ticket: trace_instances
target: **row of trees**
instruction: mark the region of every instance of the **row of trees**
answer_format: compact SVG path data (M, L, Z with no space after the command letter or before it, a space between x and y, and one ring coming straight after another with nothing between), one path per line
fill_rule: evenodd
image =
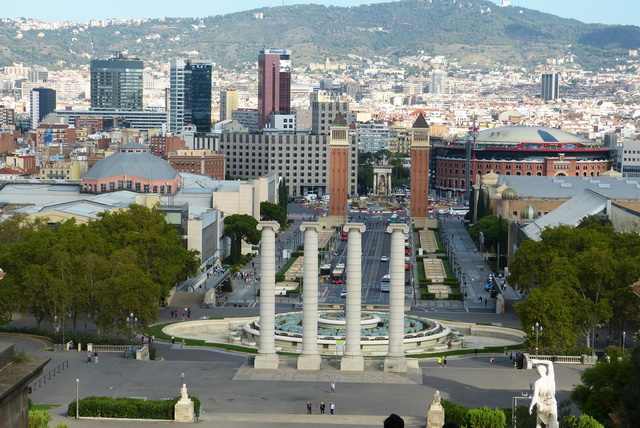
M640 300L629 287L640 278L640 235L633 233L616 233L609 220L598 217L588 217L577 227L562 226L543 230L540 241L524 240L510 266L510 282L522 292L529 294L529 298L516 304L516 314L520 316L526 332L538 321L544 328L544 333L540 337L540 343L544 346L561 348L576 345L581 335L585 336L587 345L591 347L592 330L598 323L609 322L614 332L622 332L628 319L638 318L637 310Z
M39 325L43 320L58 326L64 317L71 316L75 326L80 314L88 315L96 324L100 333L111 332L128 333L127 316L134 312L140 329L157 320L157 304L168 295L176 282L196 273L200 263L199 254L184 247L176 229L165 221L164 213L159 209L133 205L127 210L99 214L101 219L80 225L73 219L54 224L41 220L30 221L22 216L15 216L0 224L0 264L7 274L0 284L0 316L7 317L11 311L31 311Z

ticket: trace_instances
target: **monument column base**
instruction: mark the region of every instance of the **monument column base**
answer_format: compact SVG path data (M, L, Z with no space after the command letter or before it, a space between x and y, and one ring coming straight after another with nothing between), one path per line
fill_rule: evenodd
M407 361L406 357L402 356L386 356L384 363L384 372L395 373L403 373L407 372Z
M357 355L355 356L343 356L341 360L340 370L343 371L360 372L364 371L364 359L362 355Z
M320 355L316 354L309 355L300 355L297 360L297 369L300 370L318 371L321 367L321 359Z
M186 400L181 399L175 404L174 411L174 422L181 423L195 423L194 410L194 403L190 399Z
M277 370L279 366L279 356L276 354L259 354L255 357L254 364L254 368L260 370Z
M445 412L443 407L441 404L440 392L436 390L432 403L430 404L427 416L427 421L426 428L442 428L445 422Z

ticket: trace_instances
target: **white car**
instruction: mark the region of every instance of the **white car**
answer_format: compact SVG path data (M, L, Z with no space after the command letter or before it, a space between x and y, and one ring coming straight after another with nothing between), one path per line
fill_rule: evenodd
M385 255L383 255L382 257L381 255L380 261L383 262L387 262L389 261L389 257Z
M340 297L342 298L346 298L347 296L347 292L346 288L344 288L341 290Z

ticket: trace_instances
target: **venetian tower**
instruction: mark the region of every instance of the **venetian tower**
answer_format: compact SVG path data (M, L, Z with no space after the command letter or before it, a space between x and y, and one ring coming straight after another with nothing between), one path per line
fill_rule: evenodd
M430 128L421 112L416 119L410 131L411 163L411 184L410 213L415 225L421 228L428 215L429 172L430 140Z
M349 188L349 147L348 128L347 123L342 114L338 112L335 117L331 126L329 147L330 155L330 185L329 216L332 224L342 224L346 222Z

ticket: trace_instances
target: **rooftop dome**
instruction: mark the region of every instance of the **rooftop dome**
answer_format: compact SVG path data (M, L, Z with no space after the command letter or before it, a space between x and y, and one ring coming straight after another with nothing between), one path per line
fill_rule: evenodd
M118 152L99 161L84 175L83 179L101 179L123 175L150 180L172 180L176 177L177 173L168 162L141 149L145 146L135 147L131 147L123 146Z
M516 191L512 188L507 187L509 188L504 189L501 195L503 200L516 200L518 196Z
M520 218L523 219L531 219L531 220L536 218L536 213L535 208L531 205L525 205L520 212Z
M555 143L568 144L573 143L585 145L594 145L598 144L593 141L559 129L534 126L508 126L504 127L498 127L484 130L479 132L476 138L476 143L481 144L511 144L530 143L534 144L551 143Z

